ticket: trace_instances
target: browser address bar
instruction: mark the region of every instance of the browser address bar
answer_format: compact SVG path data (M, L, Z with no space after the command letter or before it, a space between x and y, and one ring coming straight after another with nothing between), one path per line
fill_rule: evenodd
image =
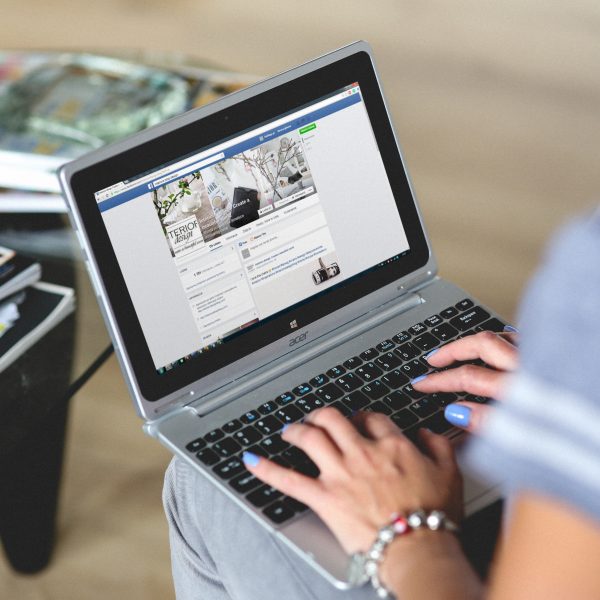
M220 152L203 160L193 164L188 165L183 168L162 177L152 182L152 187L155 188L166 182L190 172L201 168L216 161L218 161L224 158L224 153Z

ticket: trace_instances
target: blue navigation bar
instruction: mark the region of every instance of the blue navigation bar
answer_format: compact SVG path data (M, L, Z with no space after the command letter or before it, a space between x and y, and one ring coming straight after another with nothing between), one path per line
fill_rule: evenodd
M292 130L298 129L310 123L357 103L361 101L361 93L354 93L336 102L291 120L272 129L224 149L222 157L212 163L208 163L202 166L203 169L271 140L284 135ZM149 182L130 189L102 202L98 203L99 211L104 212L149 192L153 189L153 182ZM171 179L164 179L169 175L161 177L161 184L156 187L161 187L192 173L198 170L198 168L191 168L182 174L179 169L177 175Z

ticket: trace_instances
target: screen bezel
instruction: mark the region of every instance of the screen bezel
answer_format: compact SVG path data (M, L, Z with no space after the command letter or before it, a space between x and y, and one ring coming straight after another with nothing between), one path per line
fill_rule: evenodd
M199 108L200 118L144 141L114 155L72 173L70 187L122 339L140 390L146 400L154 402L290 334L290 322L294 320L303 327L425 266L430 258L429 249L370 56L367 52L361 51L269 89L254 94L219 110L219 103L214 103L215 111L207 115ZM233 343L224 343L162 375L157 372L100 213L94 197L95 192L214 145L249 129L281 116L355 82L359 83L365 105L409 244L410 251L400 259L340 283L329 291L307 300L270 318L264 323L236 337ZM206 142L199 147L198 138Z

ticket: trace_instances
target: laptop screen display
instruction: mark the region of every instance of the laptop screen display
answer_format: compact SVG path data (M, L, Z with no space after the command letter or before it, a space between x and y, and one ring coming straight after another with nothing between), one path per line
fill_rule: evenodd
M352 83L327 96L197 152L96 192L94 196L158 374L166 373L189 360L200 360L218 346L226 345L284 311L398 258L410 248L358 83Z

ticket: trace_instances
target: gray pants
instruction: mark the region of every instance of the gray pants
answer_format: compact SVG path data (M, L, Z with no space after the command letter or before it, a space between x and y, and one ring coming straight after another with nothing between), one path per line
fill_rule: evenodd
M212 600L241 599L264 600L276 599L295 600L333 599L344 600L372 600L377 597L369 587L345 592L337 590L283 544L278 541L200 474L181 460L173 459L166 472L163 499L169 526L173 577L178 600Z

